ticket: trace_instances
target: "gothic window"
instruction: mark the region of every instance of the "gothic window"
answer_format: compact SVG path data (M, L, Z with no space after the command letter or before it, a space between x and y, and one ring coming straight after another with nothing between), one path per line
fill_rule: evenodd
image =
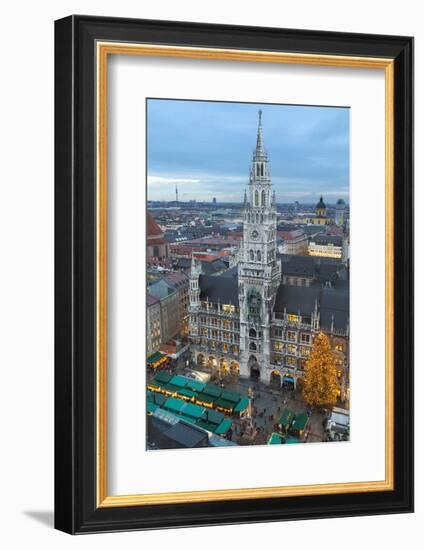
M257 261L260 262L261 260L261 253L259 249L257 252Z
M263 219L263 214L261 214L260 217L260 223L263 224L264 218Z
M250 342L249 349L253 351L256 351L257 349L256 344L254 342Z
M250 257L250 261L254 261L254 251L252 250L251 249L249 253Z
M264 176L264 166L262 162L261 165L261 176Z
M259 193L256 189L255 194L255 206L258 206L259 204Z
M265 206L266 202L266 195L264 190L262 190L261 197L261 202L262 206Z
M257 334L255 329L253 328L252 327L249 331L249 337L256 338L256 336Z
M259 176L260 174L260 169L259 164L256 164L256 175Z

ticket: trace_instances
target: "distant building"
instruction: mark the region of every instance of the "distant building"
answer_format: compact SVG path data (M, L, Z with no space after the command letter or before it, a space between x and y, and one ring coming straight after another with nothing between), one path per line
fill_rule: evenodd
M172 272L164 276L164 280L170 285L174 287L178 294L179 311L180 325L181 325L180 334L184 336L188 335L188 314L189 298L188 294L189 284L189 278L187 274L181 271L177 272Z
M323 197L321 196L319 201L316 206L316 215L310 220L312 224L321 225L326 225L330 223L330 220L327 215L327 209L326 205L323 200Z
M147 294L147 355L149 356L155 352L158 351L162 342L161 337L161 315L160 300L149 294Z
M348 256L347 249L347 240L340 236L335 236L320 234L310 240L308 250L310 256L326 257L339 259L346 261Z
M148 211L146 214L146 233L147 249L146 251L147 257L166 258L168 257L168 246L165 239L163 232L151 214Z
M345 221L345 216L346 204L344 200L340 198L337 202L336 204L335 219L335 224L338 226L343 226Z
M177 335L181 329L180 309L179 300L179 293L173 286L163 279L159 279L153 283L148 288L149 294L160 301L161 321L161 337L162 343L166 342Z
M217 202L216 197L213 197L212 202L214 204L218 203Z
M291 254L306 255L308 252L308 241L307 237L302 229L293 229L291 230L278 230L277 232L278 236L282 238L282 242L279 246L279 253Z

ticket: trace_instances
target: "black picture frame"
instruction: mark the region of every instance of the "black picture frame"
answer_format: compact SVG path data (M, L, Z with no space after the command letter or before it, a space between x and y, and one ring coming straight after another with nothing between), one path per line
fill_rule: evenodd
M55 527L71 534L137 529L226 524L409 512L413 511L413 38L400 36L387 36L299 30L81 16L74 15L55 22ZM342 56L385 57L393 59L395 64L394 132L395 276L394 403L394 490L358 493L157 505L98 508L96 502L96 179L96 160L95 45L97 40L309 53Z

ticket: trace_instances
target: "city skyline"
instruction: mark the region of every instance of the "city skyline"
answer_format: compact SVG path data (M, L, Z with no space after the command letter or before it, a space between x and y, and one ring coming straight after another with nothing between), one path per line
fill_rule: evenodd
M220 202L241 202L245 186L248 180L249 163L255 144L251 139L256 124L258 108L263 110L264 141L273 168L271 176L279 204L295 202L312 203L322 195L328 203L335 203L339 197L349 203L349 109L344 107L326 107L217 102L149 99L147 105L148 201L174 201L176 185L181 203L190 201L209 202L214 197Z

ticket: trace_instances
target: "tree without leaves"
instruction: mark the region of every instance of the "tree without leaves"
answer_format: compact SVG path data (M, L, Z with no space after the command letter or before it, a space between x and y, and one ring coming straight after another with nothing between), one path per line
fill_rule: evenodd
M335 405L339 392L339 388L337 376L337 370L334 358L328 337L324 333L319 333L314 339L311 353L309 358L306 363L305 372L303 379L303 387L302 392L304 400L310 405L322 406L327 405Z

